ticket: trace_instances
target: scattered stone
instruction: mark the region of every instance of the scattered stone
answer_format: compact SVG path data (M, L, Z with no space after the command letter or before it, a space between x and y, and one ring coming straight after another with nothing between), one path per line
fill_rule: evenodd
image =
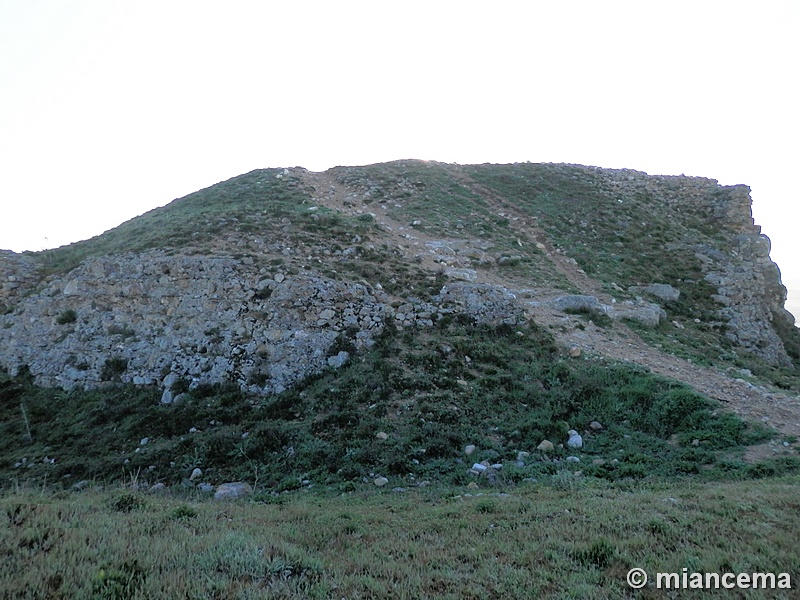
M385 477L379 477L373 480L373 482L376 487L382 487L388 484L389 480Z
M537 450L544 452L550 452L554 450L554 445L548 440L544 440L537 446Z
M205 482L198 484L197 488L202 492L207 493L215 492L214 491L215 489L213 485L209 483Z
M579 449L583 447L583 441L582 437L577 431L573 430L568 430L569 439L567 442L567 446L574 449Z
M162 491L165 490L167 486L163 483L159 482L150 487L148 491L150 493L157 493Z
M335 368L340 368L349 360L350 356L349 352L344 351L340 351L337 355L329 357L327 361L328 366Z
M376 434L376 438L383 441L387 440L389 436L388 435L386 432L381 431Z
M581 312L590 312L605 313L611 308L601 303L595 296L581 295L565 295L554 299L551 304L555 308L560 311Z
M140 440L140 446L144 446L148 444L150 442L150 438L149 437L145 437Z
M576 358L581 356L582 352L580 348L576 347L572 347L569 351L570 358L571 357Z
M473 481L467 485L468 489L479 489L479 487L477 483Z
M593 421L589 423L589 428L593 431L601 431L605 428L602 424L597 421Z
M680 291L669 284L656 283L646 286L633 286L628 289L632 293L646 293L659 298L662 300L670 302L674 302L678 300L680 296Z
M214 496L214 500L233 500L241 498L251 494L253 491L251 486L245 482L231 482L220 484L217 489Z
M448 268L443 272L446 276L454 279L458 279L470 282L476 281L478 276L477 271L472 269L460 268Z
M189 478L190 481L193 481L203 476L203 471L199 468L194 468Z
M465 447L464 451L465 455L469 456L473 454L476 450L476 446L471 444Z
M530 457L530 453L525 451L519 451L517 454L517 461L523 461Z
M580 461L580 459L578 457L574 456L568 456L566 459L567 462L574 463L579 463Z

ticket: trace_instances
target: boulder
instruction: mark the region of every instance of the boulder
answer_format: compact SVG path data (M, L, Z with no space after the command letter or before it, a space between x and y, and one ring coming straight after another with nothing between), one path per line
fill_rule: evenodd
M633 286L629 288L629 292L636 294L641 293L652 295L664 301L670 302L674 302L678 300L680 296L680 291L669 284L657 283L656 283L645 286Z
M606 313L611 309L606 305L602 304L596 297L587 295L567 295L558 297L551 301L551 305L558 310L565 312L587 312Z
M652 303L626 301L615 306L611 316L615 320L627 319L638 322L647 327L654 328L658 326L662 320L667 320L667 314L658 304Z
M567 447L574 449L579 449L583 447L583 440L581 435L575 430L569 430L568 432L569 438L567 442Z
M219 485L214 495L214 500L220 501L227 500L233 500L245 497L253 493L252 487L247 482L227 482Z

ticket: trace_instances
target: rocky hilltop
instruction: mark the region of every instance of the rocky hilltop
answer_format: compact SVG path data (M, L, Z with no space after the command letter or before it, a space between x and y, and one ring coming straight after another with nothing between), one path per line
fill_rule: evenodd
M91 240L40 253L0 252L0 366L11 374L30 373L41 386L93 388L113 381L161 387L163 404L180 401L181 394L203 384L227 382L260 396L280 392L313 374L346 364L360 348L369 347L385 328L430 327L445 315L462 315L477 322L517 324L530 319L546 326L566 345L601 354L615 343L614 332L623 331L656 349L722 369L798 370L800 345L777 265L769 259L770 241L753 222L749 189L701 178L653 176L635 171L534 164L460 166L416 161L401 161L365 167L340 167L318 174L301 168L257 170L172 202Z

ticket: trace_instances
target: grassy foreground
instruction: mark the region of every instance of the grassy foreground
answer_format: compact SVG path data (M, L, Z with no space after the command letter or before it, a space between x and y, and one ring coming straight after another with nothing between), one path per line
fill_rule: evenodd
M625 583L628 569L642 567L653 577L656 572L789 572L795 588L800 565L796 542L800 529L799 476L743 482L705 483L694 481L609 481L575 478L516 487L508 492L441 487L398 493L369 486L338 496L299 492L278 495L256 495L245 501L220 503L190 495L149 495L111 488L74 493L21 490L6 492L0 502L0 599L47 598L577 598L581 599L699 597L696 591L665 592L650 586L635 592ZM719 590L710 593L719 598L797 598L795 590Z

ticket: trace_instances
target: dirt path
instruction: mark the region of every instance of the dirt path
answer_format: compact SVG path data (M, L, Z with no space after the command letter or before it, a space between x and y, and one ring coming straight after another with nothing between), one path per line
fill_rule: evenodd
M580 348L583 353L642 365L661 375L686 383L707 396L721 401L729 410L745 418L765 423L785 436L800 437L800 397L756 386L711 368L704 367L664 352L648 344L622 323L616 322L612 328L601 328L580 318L552 309L546 301L564 293L560 290L536 288L536 296L528 311L530 317L538 324L548 328L562 347ZM409 260L420 255L423 268L434 271L442 267L425 244L442 240L393 219L382 210L369 207L358 192L341 184L329 173L306 172L303 176L307 183L316 187L315 202L348 215L372 214L384 231L386 240L409 254ZM612 302L598 282L585 274L573 260L558 251L534 219L508 202L498 194L473 180L457 166L446 166L447 170L465 188L480 196L495 213L509 219L510 227L534 242L549 258L557 272L584 294L592 295L606 303ZM479 271L481 281L503 286L514 292L517 285L504 279L495 270ZM746 458L756 460L777 452L794 450L771 444L752 448Z

